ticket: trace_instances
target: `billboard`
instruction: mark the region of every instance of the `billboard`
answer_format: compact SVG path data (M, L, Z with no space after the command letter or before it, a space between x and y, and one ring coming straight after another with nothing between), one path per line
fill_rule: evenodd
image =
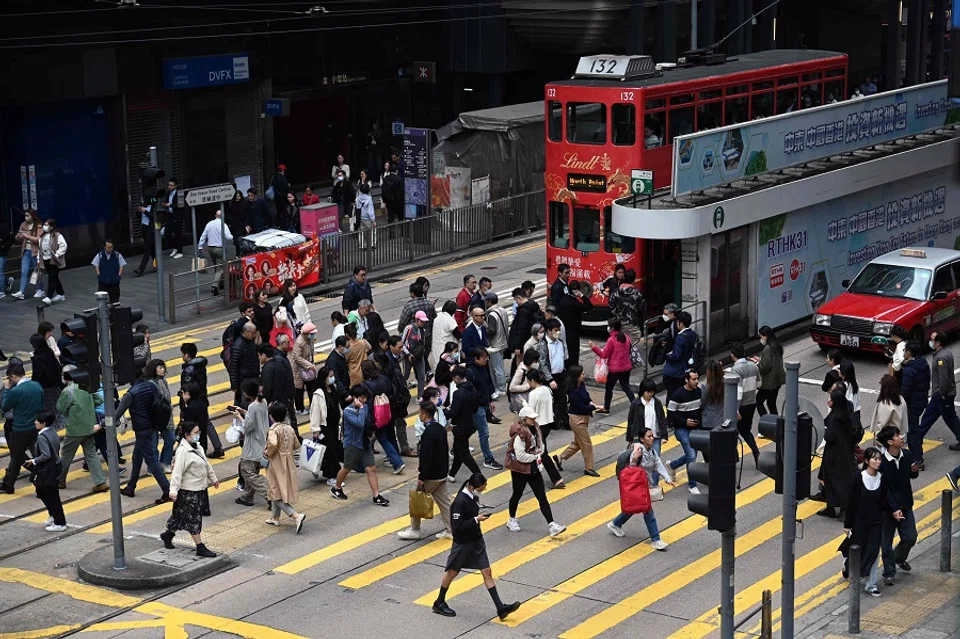
M291 278L301 287L316 284L319 280L319 254L318 241L313 239L303 244L248 256L242 258L243 288L243 296L245 301L252 301L258 289L263 288L267 290L269 295L279 294L281 285L286 279Z
M951 174L951 168L944 167L871 189L828 201L759 222L758 273L758 325L782 326L811 315L826 301L842 292L841 281L855 278L866 263L883 254L906 246L930 246L960 250L960 211L947 205L960 199L960 188Z
M220 55L187 58L163 59L163 74L164 88L171 90L187 89L247 83L250 81L250 69L248 53Z
M936 128L960 120L960 110L947 99L947 84L945 80L762 119L745 124L723 127L676 138L673 147L672 195L676 196L761 173L808 162Z

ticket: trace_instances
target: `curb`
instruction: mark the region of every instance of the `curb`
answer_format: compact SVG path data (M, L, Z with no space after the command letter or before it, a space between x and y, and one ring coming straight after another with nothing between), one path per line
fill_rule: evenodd
M156 540L149 538L128 539L125 544L126 569L118 570L114 568L113 545L108 544L85 555L77 564L78 575L84 582L120 590L142 590L161 589L206 579L235 565L227 554L219 554L214 558L198 558L192 549L181 547L171 550L164 549Z

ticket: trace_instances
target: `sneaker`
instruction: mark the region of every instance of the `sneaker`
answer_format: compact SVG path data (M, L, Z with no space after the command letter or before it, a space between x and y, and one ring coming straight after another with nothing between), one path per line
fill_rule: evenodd
M242 506L249 507L253 507L254 503L251 501L247 501L239 497L235 499L235 503Z
M36 298L40 298L45 297L45 293L43 289L38 289L35 293L33 297Z
M93 493L98 493L109 492L110 488L108 483L105 483L94 486L92 490Z
M338 500L346 500L349 498L345 494L342 488L338 488L334 485L330 490L331 495Z
M456 478L448 475L447 477L447 481L451 483L452 483L456 482Z
M179 259L185 256L184 255L184 254L178 251L173 257L175 259Z
M49 532L63 532L67 530L67 526L63 525L51 524L47 526L46 525L45 530Z
M299 535L301 533L306 516L302 513L298 515L296 523L296 530L295 534Z
M492 393L491 398L492 400L496 400L502 395L498 392L494 392L495 393Z
M393 470L393 474L397 475L402 473L406 466L407 465L402 463L400 467Z
M449 460L451 460L451 462L454 458L454 454L451 452L449 452L448 455Z
M615 536L620 537L625 537L625 533L620 526L616 526L613 522L608 522L607 527Z
M265 521L266 524L278 527L281 525L279 520L275 519L271 517Z
M889 587L895 585L895 578L893 577L884 577L884 584Z
M491 461L484 461L483 466L486 468L496 470L503 470L504 466L495 460Z
M384 506L384 507L388 506L390 502L385 498L381 495L377 494L372 500L374 504L380 506Z
M470 445L469 447L468 445L469 452L473 453L476 450L474 446Z
M172 468L170 465L164 464L162 466L165 474L169 475L172 474Z
M897 561L896 564L899 568L906 572L910 572L912 570L912 566L905 560L901 561Z
M871 588L866 588L865 591L867 593L874 597L880 597L881 593L879 589L875 586Z
M336 485L336 479L329 479L327 480L326 481L326 485L331 487L335 487Z
M225 451L220 449L216 450L207 455L207 459L217 459L225 457Z
M512 532L520 532L521 528L517 519L515 518L510 518L506 525L507 529Z
M661 539L651 542L651 546L658 551L664 551L668 548L668 544Z
M56 302L65 301L65 296L61 294L57 294L59 295L55 295L52 299L53 302Z
M121 475L126 473L127 472L127 468L125 467L119 467L118 470L118 474L120 474Z
M6 293L0 291L0 299L2 299L6 297Z
M303 416L303 415L307 415L309 412L308 410L304 409L296 411L297 414Z
M451 532L445 529L435 535L435 539L443 539L452 540L453 536Z
M698 488L698 487L693 486L695 487L688 487L688 491L690 494L697 495L701 494L701 493Z
M41 303L46 305L49 306L53 303L51 298L45 296L41 299Z
M175 249L173 250L172 250L169 256L172 258L173 258L177 255L178 251Z
M946 473L946 477L952 488L956 492L960 492L960 485L958 485L958 479L950 472Z
M21 300L25 299L25 297L23 293L18 291L14 293L13 292L12 297L16 299Z
M54 520L54 518L53 517L49 517L45 520L44 525L45 527L53 524Z
M566 530L566 526L555 522L551 522L548 528L549 532L549 536L554 537L560 534Z
M420 530L416 530L411 528L408 528L397 533L397 535L400 539L409 540L418 540L422 538L422 534Z

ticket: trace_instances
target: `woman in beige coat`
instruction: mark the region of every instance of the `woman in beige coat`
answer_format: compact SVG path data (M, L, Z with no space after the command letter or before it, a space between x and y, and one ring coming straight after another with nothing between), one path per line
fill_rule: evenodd
M272 503L272 517L265 522L276 527L280 525L279 515L281 511L296 520L296 533L300 534L306 515L296 512L291 504L297 501L299 491L297 469L294 459L294 453L300 445L293 429L286 421L288 408L280 402L274 402L269 408L271 425L268 431L264 455L269 462L267 468L268 498Z
M879 394L871 420L868 431L874 437L883 427L888 425L897 427L902 431L906 429L907 422L906 417L906 404L900 393L899 383L894 375L887 374L881 378Z
M294 395L296 409L298 414L303 415L308 414L304 402L304 389L311 398L318 385L317 369L314 363L314 345L317 328L311 321L302 325L300 334L294 342L292 347L288 354L288 358L293 372L295 390Z

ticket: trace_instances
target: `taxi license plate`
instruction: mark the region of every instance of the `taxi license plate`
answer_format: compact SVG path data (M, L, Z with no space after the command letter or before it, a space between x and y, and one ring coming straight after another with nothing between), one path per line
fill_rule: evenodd
M858 348L860 344L858 336L842 335L840 337L840 344L841 346Z

